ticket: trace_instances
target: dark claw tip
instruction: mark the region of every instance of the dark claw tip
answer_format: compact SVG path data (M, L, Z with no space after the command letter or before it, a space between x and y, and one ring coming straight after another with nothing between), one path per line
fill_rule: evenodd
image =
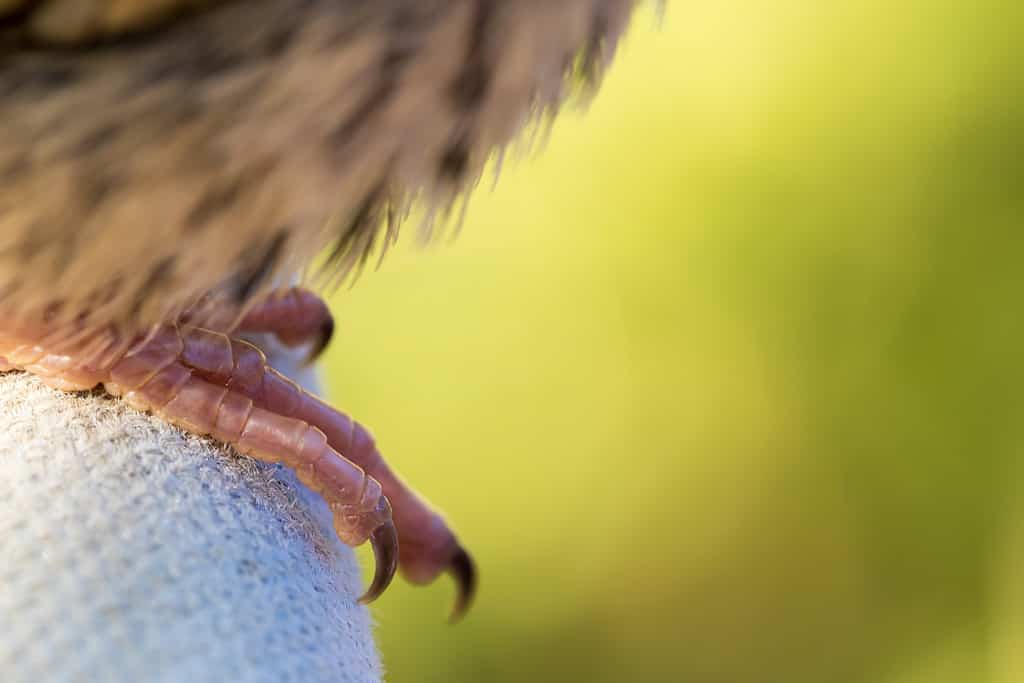
M317 360L329 344L334 335L335 325L333 317L329 315L323 320L314 342L305 360L305 364L311 364Z
M394 525L389 522L377 528L372 534L370 538L375 557L376 567L373 581L363 596L359 598L359 603L364 605L373 601L383 593L391 582L397 570L398 556L398 539Z
M463 548L459 547L450 564L448 570L455 579L457 590L456 603L450 617L449 622L454 624L462 618L473 602L477 586L477 570L471 557Z

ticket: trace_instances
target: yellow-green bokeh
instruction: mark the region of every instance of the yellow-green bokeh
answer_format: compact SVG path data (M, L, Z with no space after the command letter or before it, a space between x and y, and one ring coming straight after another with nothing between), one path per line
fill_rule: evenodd
M744 681L1015 682L1024 676L1024 506L1021 502L1024 371L1024 15L1016 3L729 1L701 4L676 0L659 28L650 12L641 13L590 110L560 117L547 144L525 159L508 161L496 189L475 194L458 241L419 249L411 231L382 267L332 299L340 329L329 355L331 396L373 429L390 461L447 513L481 565L482 585L476 608L461 626L444 625L452 587L411 588L400 582L373 608L390 681Z

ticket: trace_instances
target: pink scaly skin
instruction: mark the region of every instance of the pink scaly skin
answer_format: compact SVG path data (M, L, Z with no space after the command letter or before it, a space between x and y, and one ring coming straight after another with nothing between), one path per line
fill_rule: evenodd
M361 602L368 602L382 594L400 564L403 574L413 583L428 583L447 570L457 581L458 596L453 618L460 616L468 607L475 589L475 571L472 561L441 517L389 470L366 428L302 389L269 366L263 353L256 346L221 333L192 326L164 325L129 349L121 348L109 354L77 354L65 344L58 349L38 341L47 339L40 326L10 325L0 333L0 370L19 369L38 375L50 386L69 391L90 389L100 384L138 409L147 410L193 433L211 436L235 446L241 452L267 462L281 462L294 470L301 482L324 497L333 512L335 530L342 542L354 547L370 539L376 553L376 574ZM311 304L312 294L298 292L275 298L243 319L241 330L288 334L288 325L280 323L312 313L313 322L295 326L316 335L323 329L321 313L327 308ZM297 333L287 339L302 343Z
M255 333L270 333L287 346L297 346L311 341L312 345L307 360L312 361L320 355L330 341L334 331L334 321L327 304L318 296L305 288L293 287L270 295L250 309L242 319L238 327L239 331Z

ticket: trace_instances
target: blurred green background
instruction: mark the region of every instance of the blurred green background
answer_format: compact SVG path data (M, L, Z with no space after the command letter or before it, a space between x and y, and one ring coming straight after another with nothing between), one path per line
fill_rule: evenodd
M1024 501L1020 500L1024 427L1024 13L1019 2L723 0L714 4L675 0L659 28L651 11L640 13L592 107L560 118L544 148L506 165L496 190L475 193L459 240L420 249L412 229L382 267L332 299L340 329L328 360L332 398L373 429L390 461L446 512L478 559L483 579L475 610L456 628L445 625L453 591L446 581L425 590L399 583L373 608L390 681L874 681L883 682L1024 681Z

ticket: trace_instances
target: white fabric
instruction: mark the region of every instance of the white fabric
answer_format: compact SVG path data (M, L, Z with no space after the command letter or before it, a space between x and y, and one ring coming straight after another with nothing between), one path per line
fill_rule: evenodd
M27 374L8 373L0 379L0 681L186 681L325 681L372 683L382 678L368 612L354 602L365 585L352 551L342 546L331 532L327 507L300 485L286 469L254 462L208 440L190 436L102 394L67 394L48 389Z

